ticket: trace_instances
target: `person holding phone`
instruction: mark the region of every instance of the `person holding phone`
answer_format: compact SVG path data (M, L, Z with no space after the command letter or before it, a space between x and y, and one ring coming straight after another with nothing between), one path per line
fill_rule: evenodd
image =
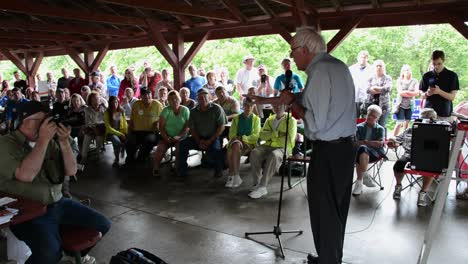
M431 58L433 67L433 70L429 71L424 74L420 83L419 89L424 92L423 96L424 102L424 108L432 108L436 111L439 120L447 121L451 122L451 114L453 110L453 102L459 89L459 82L457 74L444 66L445 60L445 55L443 51L439 50L435 50L432 54Z

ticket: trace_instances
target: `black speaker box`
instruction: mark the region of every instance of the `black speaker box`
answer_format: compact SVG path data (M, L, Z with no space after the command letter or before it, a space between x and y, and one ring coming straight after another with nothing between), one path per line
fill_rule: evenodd
M412 134L411 157L411 168L415 170L434 172L441 172L448 168L451 133L451 128L449 124L426 123L415 122L413 125Z

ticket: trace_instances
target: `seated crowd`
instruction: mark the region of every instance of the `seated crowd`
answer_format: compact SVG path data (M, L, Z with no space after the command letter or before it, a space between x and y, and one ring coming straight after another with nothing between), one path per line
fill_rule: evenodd
M247 156L251 170L252 184L248 196L256 200L268 194L268 183L278 171L284 158L298 153L297 149L298 123L293 114L287 114L287 105L271 105L273 114L264 117L264 108L271 106L257 104L249 98L242 99L234 94L272 96L279 95L281 90L289 88L294 92L301 92L304 88L301 78L294 74L289 87L285 87L286 79L284 74L277 77L275 82L269 77L265 66L253 67L255 59L248 55L244 60L245 68L238 71L235 81L230 80L226 69L222 68L219 72L209 70L206 76L193 65L189 66L190 78L179 88L169 78L168 69L162 70L162 74L148 66L139 77L135 77L135 68L127 68L123 79L117 76L116 66L110 68L111 75L105 80L100 72L91 72L89 83L82 77L79 69L74 69L74 78L68 77L66 69L61 70L64 75L56 84L48 73L49 93L46 98L49 104L39 103L42 99L34 89L22 86L4 90L0 99L0 106L5 108L6 130L12 130L8 135L0 139L0 145L14 157L20 156L35 166L25 166L16 159L2 160L5 169L2 174L3 191L18 193L57 207L29 225L20 225L12 231L32 249L34 258L52 260L46 263L55 263L61 256L57 224L79 224L96 229L104 235L110 227L110 222L97 212L62 196L71 197L67 189L68 177L76 174L77 164L85 165L90 162L90 150L94 148L98 158L105 149L105 142L111 142L114 153L113 168L132 168L151 159L153 165L152 174L155 178L161 176L161 163L166 156L175 156L176 176L183 178L188 176L189 150L197 150L203 153L202 161L214 169L214 177L220 178L227 167L226 188L238 188L244 181L240 171L241 156ZM394 172L397 182L393 197L400 200L404 170L410 159L411 128L407 128L412 111L413 97L418 94L408 66L404 65L399 83L399 97L397 109L390 109L389 101L392 78L386 74L384 62L376 59L374 72L362 71L367 65L368 54L364 52L357 57L362 70L356 74L370 74L366 76L355 76L356 94L356 107L365 111L365 121L357 125L356 182L352 193L357 196L363 192L363 186L371 187L376 186L368 172L369 165L385 157L384 147L387 137L386 125L388 113L393 112L397 115L400 127L406 129L402 134L390 139L389 147L402 143L406 154L395 163ZM37 159L43 159L47 148L47 155L63 155L63 164L43 169ZM422 118L437 118L437 111L442 111L442 118L447 119L447 113L438 109L441 104L432 102L435 109L424 109L421 113ZM419 206L427 206L426 193L433 179L425 177L418 201ZM44 237L33 237L26 231L34 227L43 228ZM40 191L29 194L25 184L35 181ZM51 182L49 177L58 171L64 172L65 179ZM420 86L427 100L436 95L433 89ZM284 59L280 65L285 71L291 68L290 59ZM26 150L16 153L15 144L23 144ZM39 249L43 243L53 250L44 253ZM46 221L57 215L61 217L52 225ZM445 59L438 54L432 60ZM57 122L50 122L49 112ZM80 213L69 213L77 209ZM154 155L149 155L155 147ZM44 151L36 152L37 147ZM37 180L29 175L36 175Z

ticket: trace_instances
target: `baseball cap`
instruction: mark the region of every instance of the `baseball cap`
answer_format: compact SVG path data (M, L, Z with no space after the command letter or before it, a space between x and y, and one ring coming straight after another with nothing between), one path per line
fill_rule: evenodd
M197 96L203 94L209 94L209 92L206 88L202 88L197 91Z
M252 55L249 55L245 56L243 61L244 63L248 60L255 60L255 57Z

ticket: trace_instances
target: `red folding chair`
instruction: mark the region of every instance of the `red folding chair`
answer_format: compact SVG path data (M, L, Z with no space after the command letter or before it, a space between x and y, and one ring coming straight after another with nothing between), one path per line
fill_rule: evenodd
M437 196L440 184L439 177L442 173L440 172L432 172L422 171L411 169L411 168L410 164L404 169L405 177L409 184L402 188L402 191L408 188L412 188L415 184L422 188L422 183L423 177L433 177L434 179L433 183L437 185L436 186L434 193L427 193L427 195L431 201L432 202L434 202Z

